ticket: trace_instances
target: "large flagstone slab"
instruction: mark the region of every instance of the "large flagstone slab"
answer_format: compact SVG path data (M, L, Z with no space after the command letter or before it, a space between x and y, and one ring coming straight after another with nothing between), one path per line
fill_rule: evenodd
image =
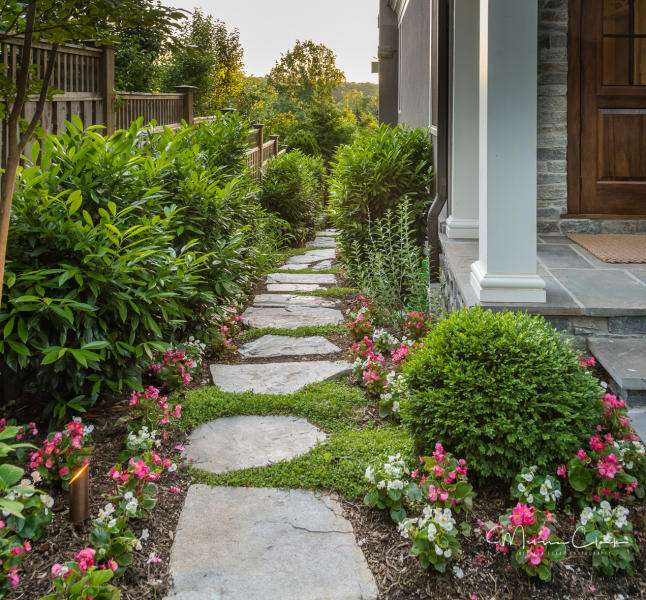
M309 361L305 362L287 362L256 364L241 364L235 365L215 364L209 365L214 385L226 392L240 393L249 391L260 394L287 394L295 392L307 385L342 376L351 371L351 365L345 361Z
M317 237L334 237L338 236L338 230L334 229L329 229L315 233Z
M288 259L286 264L296 264L305 265L324 260L331 260L335 258L335 249L333 248L323 250L312 250L300 255L293 256Z
M332 261L328 260L326 260L317 263L312 266L312 270L316 271L320 270L324 270L331 269L332 267Z
M330 342L325 338L321 336L303 337L298 337L271 335L266 335L242 346L238 351L244 358L268 358L288 356L322 355L340 352L341 348Z
M316 247L333 248L337 246L336 241L334 237L322 236L317 236L315 239L305 245L311 247Z
M326 289L321 286L316 284L304 284L284 283L274 284L270 283L266 286L268 292L273 293L300 292L312 292Z
M192 460L192 465L209 472L219 473L265 466L305 454L327 436L304 419L281 416L237 416L228 418L222 418L202 425L191 434L186 449L186 460Z
M331 325L343 323L344 319L340 310L328 308L289 305L280 307L249 307L243 314L244 321L249 327L261 329L266 327L293 329L300 327L312 325Z
M260 294L254 298L253 305L259 307L305 306L316 307L334 308L337 304L334 300L318 296L307 296L284 294Z
M267 284L295 284L318 285L333 285L337 282L334 274L320 274L302 273L298 274L290 273L275 273L267 275Z
M282 490L263 488L210 487L205 485L192 485L189 490L179 521L171 552L170 569L173 586L168 600L376 600L378 593L374 579L356 542L351 524L344 518L341 505L329 496L303 490Z

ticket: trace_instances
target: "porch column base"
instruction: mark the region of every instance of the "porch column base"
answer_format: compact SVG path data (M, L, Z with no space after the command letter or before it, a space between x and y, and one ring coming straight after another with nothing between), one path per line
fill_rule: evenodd
M480 302L505 303L546 303L546 284L542 277L536 274L488 274L482 262L478 261L471 265L471 284Z
M479 238L479 223L478 219L460 219L450 215L446 222L446 236L450 239L466 239L475 240Z

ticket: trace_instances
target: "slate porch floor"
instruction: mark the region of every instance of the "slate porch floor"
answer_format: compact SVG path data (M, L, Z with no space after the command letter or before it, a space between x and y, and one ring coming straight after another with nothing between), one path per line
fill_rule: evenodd
M605 263L567 238L559 236L540 236L538 240L538 272L547 282L547 304L532 304L510 303L506 307L546 315L605 317L646 317L646 264L615 264ZM442 235L442 245L446 261L454 275L465 304L472 306L478 303L470 283L470 265L478 258L478 241L449 240ZM482 303L484 308L503 308L499 303Z

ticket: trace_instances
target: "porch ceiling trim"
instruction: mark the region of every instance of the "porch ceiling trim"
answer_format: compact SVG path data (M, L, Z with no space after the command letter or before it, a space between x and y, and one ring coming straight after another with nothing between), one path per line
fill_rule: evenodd
M409 4L409 0L388 0L391 7L395 12L398 16L400 23L406 11Z

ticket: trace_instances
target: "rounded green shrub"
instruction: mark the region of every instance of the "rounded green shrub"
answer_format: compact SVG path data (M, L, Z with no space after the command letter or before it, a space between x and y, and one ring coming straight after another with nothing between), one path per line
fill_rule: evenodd
M554 328L541 318L522 313L484 311L477 307L457 312L442 320L423 341L424 346L410 359L403 372L411 394L402 405L402 418L415 437L421 451L430 452L438 441L453 453L465 458L476 475L482 478L493 476L509 481L526 465L548 466L561 463L588 439L601 414L599 395L601 389L596 379L579 366L579 356Z

